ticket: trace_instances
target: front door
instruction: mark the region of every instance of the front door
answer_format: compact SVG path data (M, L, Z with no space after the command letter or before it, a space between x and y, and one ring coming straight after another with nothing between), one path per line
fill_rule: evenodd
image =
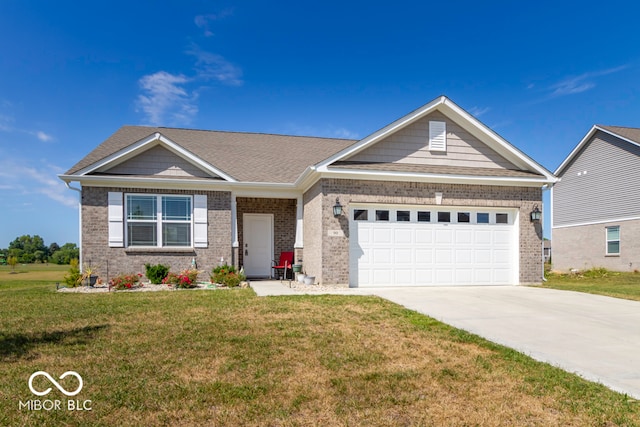
M273 257L273 214L243 214L243 261L245 273L248 277L270 277Z

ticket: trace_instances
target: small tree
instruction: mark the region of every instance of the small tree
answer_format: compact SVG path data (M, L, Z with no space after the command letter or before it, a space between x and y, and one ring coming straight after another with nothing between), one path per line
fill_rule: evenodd
M7 260L7 264L12 267L12 272L15 273L15 267L18 263L18 260L16 256L9 256Z

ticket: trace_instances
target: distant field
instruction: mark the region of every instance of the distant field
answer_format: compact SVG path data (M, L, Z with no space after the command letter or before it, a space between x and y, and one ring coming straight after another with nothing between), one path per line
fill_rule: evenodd
M10 266L0 266L0 285L3 282L15 281L26 282L61 282L69 267L68 265L44 264L17 264L14 272Z

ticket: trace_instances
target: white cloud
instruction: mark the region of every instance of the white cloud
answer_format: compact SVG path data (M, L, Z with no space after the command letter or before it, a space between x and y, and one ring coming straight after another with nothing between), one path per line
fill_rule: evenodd
M195 66L197 78L206 81L217 81L230 86L240 86L243 84L241 68L233 64L220 55L202 50L199 46L193 45L186 53L196 58L196 62Z
M555 97L576 94L584 92L596 87L595 78L615 73L627 68L627 66L620 66L614 68L598 71L584 73L578 76L574 76L568 77L554 84L549 87L551 97Z
M185 85L191 80L183 75L175 75L164 71L160 71L153 74L143 76L139 81L143 93L138 96L137 103L139 107L145 114L150 124L155 125L164 125L168 124L177 125L182 125L189 124L198 111L198 107L195 103L197 96L188 92Z
M469 109L469 113L477 118L478 118L489 111L490 111L490 107L482 107L474 106Z
M32 133L41 141L44 142L49 142L53 140L53 137L50 135L42 131L37 131L35 132Z
M65 206L76 208L78 204L77 195L67 189L65 184L61 180L56 177L57 173L61 173L62 169L46 163L38 165L29 164L25 159L11 159L5 158L0 163L0 177L3 183L0 187L0 191L7 191L24 195L37 195L38 197L45 196Z
M194 22L197 27L202 29L203 33L206 37L210 37L214 35L210 27L211 23L222 19L232 14L232 9L226 9L221 12L213 14L198 15L194 18Z

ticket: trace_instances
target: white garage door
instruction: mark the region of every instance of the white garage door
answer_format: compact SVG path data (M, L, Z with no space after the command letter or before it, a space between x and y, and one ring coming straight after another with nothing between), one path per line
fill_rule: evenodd
M350 257L349 264L351 287L402 286L492 285L512 285L518 283L518 254L517 211L513 209L418 207L356 206L350 208Z

